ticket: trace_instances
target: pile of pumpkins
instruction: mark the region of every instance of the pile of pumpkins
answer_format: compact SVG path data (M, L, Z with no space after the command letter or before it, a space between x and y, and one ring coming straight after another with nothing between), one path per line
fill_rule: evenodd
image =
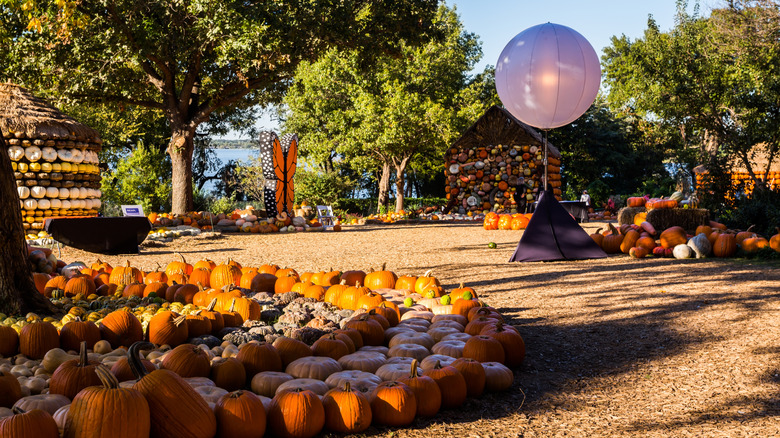
M780 231L769 239L752 232L752 227L745 231L730 230L723 224L711 220L708 225L699 225L693 235L687 234L683 228L675 226L666 229L659 233L655 229L649 222L644 221L639 224L622 224L619 229L610 224L603 232L590 234L594 241L608 254L624 253L636 258L646 258L649 254L657 257L692 258L701 258L710 256L721 257L733 257L739 248L746 253L753 253L768 247L780 253Z
M322 231L326 229L316 220L309 220L300 216L289 216L285 211L274 217L269 218L260 216L259 212L250 207L243 210L237 210L227 214L215 214L208 212L190 212L184 215L176 215L172 213L152 213L147 216L154 228L167 227L175 227L183 225L198 228L203 231L217 230L225 232L234 232L257 233L265 234L279 232L314 231ZM328 228L340 232L341 226Z
M532 216L532 213L522 214L518 213L512 214L499 214L495 212L490 212L485 215L483 223L483 228L486 230L522 230L526 228Z
M325 430L341 433L359 433L373 424L400 427L410 425L416 417L432 417L441 409L458 408L468 398L511 388L514 377L510 367L520 366L525 356L525 343L516 328L504 323L501 313L479 301L475 290L462 285L446 294L438 279L429 272L422 276L399 276L383 267L373 272L347 271L298 272L272 265L249 268L230 260L219 265L205 259L191 265L181 258L161 269L146 273L131 266L114 267L99 261L88 267L71 263L42 287L42 294L70 303L62 320L31 314L3 319L0 333L0 436L78 436L96 429L113 436L162 437L263 436L266 430L276 436L311 437ZM196 333L213 333L223 326L238 326L258 316L257 302L248 297L254 292L281 293L293 291L355 311L340 327L310 344L280 336L272 343L252 341L238 346L228 342L212 347L185 343ZM143 300L147 305L140 320L129 306L106 312L113 300ZM196 277L207 283L191 289L189 280Z

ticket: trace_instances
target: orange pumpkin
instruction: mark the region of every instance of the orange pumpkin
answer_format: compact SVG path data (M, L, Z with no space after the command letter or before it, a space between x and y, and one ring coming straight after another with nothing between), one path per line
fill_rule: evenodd
M685 231L682 227L676 226L668 228L661 233L660 238L661 245L665 248L673 248L680 244L685 244L687 241L687 237Z

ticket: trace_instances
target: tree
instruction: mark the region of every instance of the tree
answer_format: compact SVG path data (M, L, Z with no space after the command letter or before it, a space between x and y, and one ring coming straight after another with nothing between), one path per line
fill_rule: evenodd
M602 181L608 188L611 194L631 194L638 190L646 178L656 178L660 175L668 175L663 164L665 149L663 143L646 141L655 138L643 130L644 121L638 119L622 117L610 111L604 98L601 95L582 117L570 124L550 132L550 141L560 149L564 170L564 190L571 195L579 194L595 181Z
M625 37L613 38L611 47L606 48L603 62L610 105L618 110L678 131L682 147L698 147L700 161L712 166L744 165L758 189L767 188L766 177L759 179L751 162L752 155L759 149L764 149L768 158L766 171L777 157L780 146L780 80L775 73L780 67L780 15L775 1L731 1L726 8L713 10L709 18L698 17L698 12L688 16L685 1L679 1L675 28L667 33L661 33L654 21L650 18L644 37L633 42Z
M0 202L3 206L0 210L0 239L3 243L0 253L0 296L0 312L12 315L17 315L32 312L47 314L53 313L53 308L50 301L37 291L33 280L31 268L27 256L27 249L19 200L10 159L5 142L0 135L0 194Z
M481 82L477 83L468 74L481 55L478 39L472 34L465 32L454 10L441 5L433 25L443 37L433 39L422 45L413 45L401 39L398 43L401 56L379 57L373 66L363 66L354 52L333 50L318 62L301 64L294 83L284 101L283 123L285 131L297 133L301 139L301 150L323 170L334 169L334 163L343 160L364 174L380 168L378 209L387 204L390 192L391 176L395 175L396 210L402 210L405 190L405 173L409 164L419 157L441 156L446 147L470 120L463 117L483 110L489 102L479 101ZM440 160L435 170L442 170Z
M227 1L173 2L158 0L79 1L43 0L4 2L0 9L5 19L2 33L10 36L11 45L1 49L9 63L4 70L4 78L23 84L29 81L47 86L35 90L47 96L62 95L85 102L109 103L151 108L165 115L170 133L167 151L172 163L172 211L182 214L192 207L192 163L195 134L199 127L213 118L227 122L243 120L259 106L278 100L301 62L315 60L332 46L355 49L364 63L377 55L394 51L394 42L403 39L411 44L427 39L437 0L358 0L347 2L322 2L311 0L248 2Z

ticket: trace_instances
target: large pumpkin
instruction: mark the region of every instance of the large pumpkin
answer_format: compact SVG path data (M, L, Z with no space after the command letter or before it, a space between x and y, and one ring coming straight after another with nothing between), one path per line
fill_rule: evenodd
M56 328L50 322L36 322L24 326L20 332L19 341L19 349L22 354L33 360L42 359L49 350L60 347L60 342L59 335Z
M389 426L407 426L413 422L417 409L417 401L413 391L405 384L395 381L384 381L375 388L370 397L373 419L377 424Z
M222 438L238 437L247 438L261 438L265 435L267 421L265 409L260 398L251 392L239 390L224 395L216 402L215 413L218 425L218 432L217 437Z
M371 405L368 399L363 393L356 389L352 389L349 381L347 381L342 388L337 387L329 391L322 399L325 417L325 426L328 430L340 433L359 433L366 429L370 426L372 419Z
M619 234L616 228L610 223L608 226L611 233L605 235L602 241L602 248L606 253L611 254L619 253L621 245L623 240L623 236Z
M667 248L673 248L678 245L687 243L687 237L685 231L682 227L677 226L673 226L663 231L660 236L660 242L662 247Z
M84 389L75 396L69 410L63 436L67 438L73 438L85 436L92 436L97 431L106 436L145 438L150 435L150 414L149 405L144 396L137 390L130 388L120 388L118 380L106 366L98 365L95 370L103 386L91 386Z
M275 395L268 410L268 425L273 434L280 437L301 438L308 438L317 435L322 429L325 423L325 411L322 403L318 396L312 391L300 388L295 388L290 390L282 391Z

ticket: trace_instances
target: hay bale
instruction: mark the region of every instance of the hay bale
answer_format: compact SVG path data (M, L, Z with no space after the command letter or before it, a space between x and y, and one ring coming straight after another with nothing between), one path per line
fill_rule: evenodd
M639 213L645 212L647 210L643 207L625 207L620 209L618 213L618 225L629 224L634 224L634 216Z
M675 208L673 209L654 209L648 212L646 220L653 225L656 229L660 231L673 226L680 226L689 233L693 233L697 227L708 223L709 219L709 211L706 209L689 209Z

